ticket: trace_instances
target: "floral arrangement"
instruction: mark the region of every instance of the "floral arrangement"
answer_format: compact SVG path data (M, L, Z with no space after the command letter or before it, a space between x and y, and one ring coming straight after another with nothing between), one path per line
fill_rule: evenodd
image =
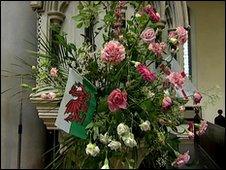
M32 67L37 83L35 88L23 83L23 86L32 89L31 97L39 97L44 100L52 101L63 96L67 80L69 68L73 68L97 87L97 105L93 119L86 127L89 138L85 139L81 139L65 134L65 139L60 143L59 156L50 164L54 168L100 168L104 169L115 168L138 168L144 160L150 161L153 168L162 168L168 166L180 167L186 164L190 160L189 151L179 154L178 147L179 139L169 131L169 128L176 133L186 133L190 138L194 138L194 133L201 135L205 132L207 125L206 121L203 121L199 124L191 125L182 132L177 132L177 126L185 122L181 114L184 110L184 106L190 97L194 101L194 105L200 103L202 96L200 92L196 91L192 96L180 97L176 96L176 90L183 90L183 86L185 82L185 75L181 72L174 72L170 70L170 63L164 59L169 55L175 56L181 44L182 45L187 41L188 35L187 30L181 26L170 32L166 42L162 42L161 29L158 23L161 22L161 17L154 7L138 1L130 2L123 1L115 2L94 2L80 2L78 8L79 14L72 18L78 23L77 28L94 28L97 17L101 12L105 11L103 23L91 37L85 37L85 41L79 49L75 44L67 42L66 35L57 28L53 26L53 41L43 45L45 48L45 53L40 52L32 53L40 58L38 67ZM100 49L96 49L94 38L102 31L103 40L103 47ZM134 15L129 19L124 19L124 12L129 4L134 8ZM198 131L194 132L194 126L196 126ZM69 120L73 121L73 117Z

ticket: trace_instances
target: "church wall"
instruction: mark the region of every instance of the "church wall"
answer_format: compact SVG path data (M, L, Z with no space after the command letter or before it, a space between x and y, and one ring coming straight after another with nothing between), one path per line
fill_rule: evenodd
M211 122L214 122L214 118L218 115L217 112L218 109L222 109L225 116L225 11L224 13L225 6L225 2L213 1L202 2L194 1L188 1L187 4L190 9L191 21L192 60L193 81L196 86L200 91L207 90L217 85L220 87L220 92L221 98L213 105L205 103L209 100L205 95L204 99L201 104L203 106L203 118Z

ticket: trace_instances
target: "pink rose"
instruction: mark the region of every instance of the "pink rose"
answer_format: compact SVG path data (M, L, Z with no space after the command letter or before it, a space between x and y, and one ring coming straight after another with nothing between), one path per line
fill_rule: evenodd
M104 48L101 53L101 59L106 62L109 63L115 64L116 63L120 63L121 61L125 59L125 50L124 46L117 41L109 41L111 42L106 43Z
M169 109L171 107L172 103L172 102L171 98L167 96L166 98L165 96L162 102L162 105L163 109Z
M208 126L207 121L201 121L201 123L200 123L198 131L196 131L196 134L200 136L201 135L203 135L206 131Z
M186 29L183 28L185 27L179 26L181 27L177 27L175 33L176 31L177 37L178 35L178 40L180 44L183 44L187 41L188 37L188 33Z
M149 70L145 65L142 64L138 64L136 68L139 73L143 78L144 80L152 82L157 78L155 73Z
M147 43L151 43L155 41L156 37L156 33L155 33L154 29L150 28L145 29L143 32L142 32L140 37L141 37L142 40Z
M200 102L202 98L202 97L201 93L196 91L193 96L193 100L195 104L201 103Z
M185 80L184 76L181 76L183 75L179 72L172 72L166 77L170 82L171 83L177 88L182 88L183 85Z
M166 48L166 44L163 42L159 43L151 43L148 48L149 48L150 52L151 50L155 55L160 56L161 56Z
M108 97L107 103L108 101L108 107L111 112L114 112L120 109L126 109L128 104L127 103L127 94L126 92L122 92L120 89L116 89L112 91Z
M57 77L58 69L54 67L52 69L51 67L50 74L52 77Z
M172 164L172 166L181 167L188 163L188 162L190 159L189 151L188 151L183 154L179 154L179 155L176 159Z
M150 5L147 5L144 9L144 10L149 16L152 22L158 22L160 20L160 16L158 12L157 12L155 8Z

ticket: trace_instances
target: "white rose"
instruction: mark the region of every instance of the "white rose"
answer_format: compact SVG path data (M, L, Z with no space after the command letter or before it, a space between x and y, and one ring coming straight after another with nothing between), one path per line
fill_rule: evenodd
M121 148L121 143L117 141L111 141L108 145L109 148L110 146L111 150L115 150L115 151L120 148Z
M117 132L119 136L120 136L127 133L128 131L129 133L129 127L126 125L122 123L120 123L117 127Z
M96 146L96 144L89 143L86 148L86 154L88 155L89 154L94 157L100 152L100 150L98 146Z
M123 140L125 145L132 148L136 146L137 146L137 142L135 141L134 136L132 133L129 133L129 134L122 137L122 141Z
M105 158L104 164L101 169L110 169L109 165L108 161L109 162L107 158Z
M147 119L146 121L142 123L139 125L142 131L146 131L150 130L150 123Z
M108 144L111 140L111 137L107 135L109 134L107 133L103 134L105 135L100 134L99 139L100 137L100 142L104 144Z

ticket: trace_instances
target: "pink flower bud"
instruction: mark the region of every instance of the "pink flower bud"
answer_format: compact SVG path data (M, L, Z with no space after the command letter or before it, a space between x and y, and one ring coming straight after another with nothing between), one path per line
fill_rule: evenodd
M152 22L158 22L160 20L160 16L158 12L157 12L155 8L150 5L147 5L144 9L144 10L148 15L150 18Z
M148 69L145 65L141 64L138 64L136 68L137 68L137 70L144 80L152 82L157 79L156 74Z
M202 98L202 96L200 92L196 91L193 96L193 100L195 104L201 103L200 102Z
M172 103L172 102L171 98L167 96L166 98L165 96L162 102L162 105L163 109L169 109L171 107Z
M54 67L55 68L51 68L50 73L51 76L53 77L57 77L58 69Z

